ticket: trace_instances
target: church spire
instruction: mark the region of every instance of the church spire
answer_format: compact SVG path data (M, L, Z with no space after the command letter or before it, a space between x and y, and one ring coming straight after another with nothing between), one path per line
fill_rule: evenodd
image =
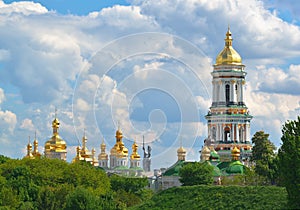
M41 155L38 150L38 141L36 135L36 130L35 132L35 136L33 144L33 150L32 155L35 157L40 157Z
M27 155L24 157L27 158L33 159L34 158L32 154L32 146L30 142L30 136L28 138L27 151Z

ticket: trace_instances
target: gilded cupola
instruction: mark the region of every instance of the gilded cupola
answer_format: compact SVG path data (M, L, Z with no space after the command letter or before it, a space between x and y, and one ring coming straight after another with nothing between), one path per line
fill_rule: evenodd
M132 153L130 157L131 160L135 159L138 160L140 159L140 155L138 153L138 146L134 140L134 142L132 146Z
M67 150L66 152L67 147L66 143L59 135L59 129L60 123L57 117L55 112L55 117L53 121L52 122L53 134L51 138L45 143L45 156L48 158L56 158L64 160L66 160L66 156Z
M177 152L178 160L181 160L185 161L186 153L186 151L181 145L180 148L178 148Z
M235 145L231 152L232 158L232 160L239 160L240 154L240 149L237 147Z
M32 144L30 142L30 136L28 141L27 148L27 155L24 157L27 158L33 159L34 157L32 154Z
M209 148L207 148L209 147L205 145L202 149L201 152L201 159L202 161L206 161L210 159L210 154L211 152Z
M108 160L108 154L106 154L106 143L105 145L104 140L102 140L102 142L100 146L101 151L99 155L98 156L98 160Z
M242 65L242 61L241 57L235 50L232 46L232 39L233 41L229 27L228 30L226 34L225 43L224 49L220 52L216 59L216 64L214 65Z
M33 150L32 155L35 157L39 157L37 158L41 157L41 155L38 150L38 141L36 137L36 131L35 133L35 138L33 144Z

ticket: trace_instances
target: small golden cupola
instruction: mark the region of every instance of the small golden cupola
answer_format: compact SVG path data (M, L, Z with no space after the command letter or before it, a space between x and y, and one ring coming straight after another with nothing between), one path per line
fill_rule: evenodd
M201 152L201 160L202 162L207 161L210 159L210 154L211 152L209 148L207 148L209 147L205 145L202 149Z
M134 142L132 146L132 153L130 157L130 168L133 168L140 167L140 155L138 153L138 146L134 140Z
M98 154L98 158L99 166L103 168L108 168L108 154L106 152L106 143L105 145L104 140L102 140L102 142L100 146L100 151L101 151L99 155Z
M26 154L25 158L34 159L34 156L32 154L32 146L30 142L30 135L29 138L27 146L27 156Z
M239 160L240 154L240 149L237 147L235 145L231 152L232 158L232 160Z
M140 155L138 153L138 146L134 140L134 142L132 146L132 153L130 157L131 160L137 159L135 160L140 160Z
M224 49L220 52L216 59L216 64L214 65L242 65L242 61L241 57L235 50L232 46L232 39L233 41L229 27L228 28L228 32L227 30L225 41L225 45Z
M51 138L45 143L45 156L46 158L66 160L67 148L66 142L59 136L59 129L60 123L57 117L56 116L56 111L55 114L55 118L52 122L53 134Z
M80 153L81 151L81 150L80 146L77 146L76 149L76 154L75 159L74 157L72 161L73 163L78 162L84 159L82 158Z
M186 157L186 151L182 146L181 144L180 149L179 147L177 151L178 161L183 160L181 161L185 161Z
M36 131L35 133L35 138L33 144L34 148L33 149L32 155L36 158L40 158L41 156L41 155L38 150L38 141L36 137Z
M98 156L98 160L108 160L108 154L106 152L106 143L105 145L104 140L102 140L102 142L100 146L100 150L101 150L100 154Z

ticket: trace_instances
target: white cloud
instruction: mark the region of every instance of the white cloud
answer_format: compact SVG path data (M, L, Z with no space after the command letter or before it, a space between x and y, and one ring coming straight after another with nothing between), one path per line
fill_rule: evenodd
M24 15L39 14L43 14L48 12L48 10L40 4L39 3L20 1L22 2L13 2L10 4L6 4L2 1L0 1L0 15L9 15L13 14L20 13Z
M17 118L16 114L10 111L6 110L7 111L1 111L0 109L0 125L2 129L3 134L4 133L6 132L13 133L14 130L17 123Z
M5 96L4 91L1 87L0 89L0 105L4 100L5 102L6 97Z
M28 130L33 131L35 130L35 126L33 124L32 120L27 118L23 120L20 126L20 128Z

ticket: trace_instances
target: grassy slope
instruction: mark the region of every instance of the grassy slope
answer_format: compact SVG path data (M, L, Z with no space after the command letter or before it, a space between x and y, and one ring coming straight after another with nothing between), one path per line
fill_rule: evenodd
M185 187L179 187L166 190L154 195L152 199L141 205L131 208L140 210L145 209L284 209L287 200L286 199L287 194L285 188L269 186L245 186L247 187L239 186L189 186Z

